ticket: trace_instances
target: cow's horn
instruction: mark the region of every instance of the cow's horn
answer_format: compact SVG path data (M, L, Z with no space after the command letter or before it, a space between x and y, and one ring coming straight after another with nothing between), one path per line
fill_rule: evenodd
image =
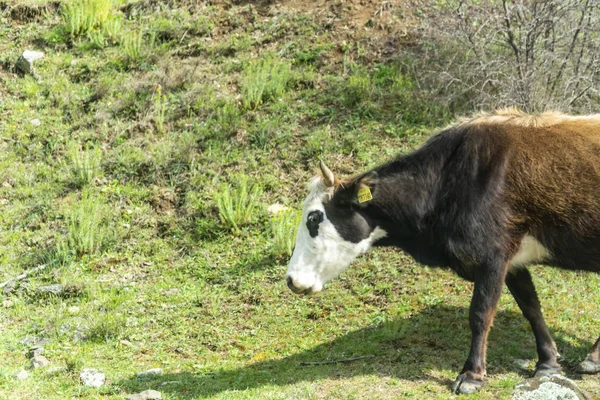
M333 173L325 164L321 159L320 161L320 168L325 182L328 187L334 186L335 181L335 177Z

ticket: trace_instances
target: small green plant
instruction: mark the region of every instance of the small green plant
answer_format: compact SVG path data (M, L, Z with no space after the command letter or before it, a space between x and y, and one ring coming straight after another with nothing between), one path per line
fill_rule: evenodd
M270 219L269 223L272 236L272 245L273 253L278 256L291 256L295 242L297 229L301 219L301 213L295 210L286 210L275 213Z
M108 43L105 37L102 32L96 31L92 31L88 33L88 37L94 48L98 49L102 49L106 47Z
M71 260L71 256L67 245L63 239L59 238L55 247L48 249L44 251L38 256L36 260L37 264L42 265L46 265L51 268L56 268L64 266L68 264Z
M236 103L232 101L225 101L221 106L216 109L215 118L217 124L222 135L226 137L231 136L235 134L239 128L241 124L242 118L240 111Z
M162 93L162 89L161 85L158 85L155 93L153 97L154 107L154 120L156 124L157 131L160 133L164 133L164 124L167 104L167 100L166 96Z
M111 0L73 0L75 1L64 2L61 9L61 15L66 31L72 38L87 34L93 29L103 24L107 19L110 13L112 6Z
M112 43L116 43L120 41L122 25L122 18L119 16L109 16L109 18L103 23L102 28L102 34L108 41Z
M97 343L107 342L113 340L118 340L125 337L128 330L125 318L117 313L113 312L107 312L96 317L90 324L85 333L85 336L89 341Z
M120 42L121 34L122 20L120 16L111 16L103 22L101 29L93 29L87 32L87 36L94 48L102 49L110 45L114 45Z
M256 216L255 213L258 208L258 202L260 190L257 186L249 187L248 182L246 178L241 178L237 183L235 188L230 185L221 185L219 192L215 193L215 198L221 223L235 234L241 233L240 227L254 221Z
M348 80L347 85L343 94L343 100L346 105L350 107L355 106L371 98L373 91L373 84L370 75L365 71L357 71L351 75Z
M267 119L257 121L252 127L250 131L250 141L252 145L259 149L266 150L275 133L275 126L274 122Z
M267 57L267 58L253 62L246 68L242 83L242 95L244 107L248 109L254 110L264 102L275 100L281 98L285 93L287 85L291 78L291 69L289 63L280 60L272 56Z
M86 145L83 151L80 147L79 144L73 141L67 146L67 159L66 164L70 177L71 182L77 187L81 187L90 183L98 174L102 156L101 150L98 148L90 148Z
M139 59L142 53L143 41L143 33L140 29L135 31L132 31L122 37L121 44L124 52L130 60L134 61Z
M108 237L108 228L106 224L108 211L103 201L100 197L93 195L90 190L84 190L81 195L81 199L73 205L70 213L66 216L67 224L67 240L70 250L78 256L85 254L92 254L100 249Z

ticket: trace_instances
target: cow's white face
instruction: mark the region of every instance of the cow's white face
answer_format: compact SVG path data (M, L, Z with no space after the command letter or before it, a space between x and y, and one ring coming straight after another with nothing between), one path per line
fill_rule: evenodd
M300 294L309 294L321 291L325 283L336 277L349 266L356 257L369 249L375 241L385 236L386 232L377 227L371 228L362 217L352 214L346 216L335 215L334 221L327 215L326 207L332 212L337 211L326 206L333 195L334 188L327 185L322 178L315 178L310 185L310 193L304 202L301 221L298 228L296 243L289 265L287 273L287 283L291 290ZM351 231L354 236L360 231L359 239L347 240L342 237L340 231L346 232Z

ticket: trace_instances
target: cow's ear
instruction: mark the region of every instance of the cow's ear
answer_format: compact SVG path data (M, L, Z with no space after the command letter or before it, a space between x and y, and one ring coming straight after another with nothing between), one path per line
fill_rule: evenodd
M353 203L360 207L364 207L368 206L373 199L376 191L377 183L377 173L374 171L368 173L357 181L354 188L354 194Z

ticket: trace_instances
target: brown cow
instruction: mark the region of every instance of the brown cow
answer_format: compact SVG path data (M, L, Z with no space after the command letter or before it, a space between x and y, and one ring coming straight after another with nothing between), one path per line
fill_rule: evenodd
M449 267L462 277L475 283L469 314L472 339L469 355L452 388L456 393L473 393L481 388L485 371L486 341L503 285L507 285L534 332L539 360L534 374L539 375L560 371L556 346L547 328L527 265L541 263L567 269L600 272L600 115L572 116L551 112L530 116L514 110L501 110L491 114L484 114L449 127L433 137L421 149L393 160L347 181L339 181L328 168L321 164L322 178L313 179L304 207L295 247L287 273L288 287L297 294L319 292L325 283L339 275L359 255L373 246L397 246L424 264ZM600 373L600 338L577 369L585 373Z

